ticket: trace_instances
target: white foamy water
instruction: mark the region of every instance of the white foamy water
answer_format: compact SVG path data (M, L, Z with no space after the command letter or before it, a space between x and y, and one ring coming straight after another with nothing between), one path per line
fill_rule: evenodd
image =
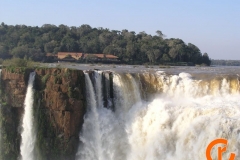
M171 160L175 159L184 160L192 160L190 159L200 160L205 159L205 153L207 145L213 140L217 138L223 138L228 139L229 146L228 147L228 151L237 153L239 159L240 139L240 107L239 96L215 97L211 96L207 96L202 98L190 99L184 97L180 100L176 100L166 97L158 97L151 102L140 105L133 106L131 111L128 113L130 122L127 126L128 137L131 148L127 159L132 160L155 160L162 159ZM216 158L217 152L214 152L212 158ZM229 152L225 155L225 159L229 156Z
M21 134L21 138L22 138L20 147L21 155L22 160L34 160L34 148L36 137L36 136L33 123L33 112L34 92L33 85L35 77L35 72L31 72L33 73L30 73L29 79L26 96L24 103L24 112L22 126L23 130Z
M96 96L96 93L98 93L101 87L101 83L98 83L101 79L100 73L95 72L94 74L100 74L98 75L94 75L94 82L92 83L87 73L85 73L85 80L87 91L86 89L87 103L87 112L85 115L83 127L82 132L80 135L80 139L83 144L80 145L77 155L76 154L77 159L91 160L94 159L99 160L114 159L118 160L125 159L126 155L125 150L125 146L126 142L120 141L119 143L115 143L115 140L121 139L125 131L117 119L116 116L112 110L103 107L103 101L101 97L99 100L99 96ZM93 87L95 82L96 92ZM101 106L97 106L98 103Z
M201 160L206 159L205 153L207 147L210 142L217 138L224 138L228 140L227 152L223 153L223 159L228 159L231 152L236 154L236 159L240 159L240 108L239 81L226 79L227 78L208 80L210 81L193 80L190 74L184 73L178 75L168 76L163 73L158 73L155 77L153 86L157 90L161 90L161 93L156 93L154 98L148 102L139 99L140 95L139 82L134 79L132 75L114 74L113 78L114 88L114 98L115 112L103 107L99 107L95 105L95 109L91 109L94 105L89 104L97 100L93 87L88 87L92 82L88 78L87 87L87 93L88 97L93 97L87 99L90 110L87 111L82 131L80 138L83 143L79 148L77 159L92 160L92 159L101 160L184 160ZM212 158L217 160L217 146L212 150ZM93 94L93 96L88 95Z

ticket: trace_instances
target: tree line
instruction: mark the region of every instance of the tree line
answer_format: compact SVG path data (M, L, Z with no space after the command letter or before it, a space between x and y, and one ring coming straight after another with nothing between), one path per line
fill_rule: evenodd
M119 57L120 60L128 64L142 64L146 63L151 64L158 64L170 62L172 63L183 62L195 64L203 64L210 65L211 61L207 53L202 54L197 46L191 43L185 44L183 40L176 38L165 39L163 34L160 30L156 31L156 35L150 35L143 31L137 34L133 31L129 31L125 29L121 31L115 30L110 30L107 28L92 28L90 25L84 24L78 27L70 27L62 24L58 26L50 24L45 24L40 27L36 26L16 25L7 25L2 22L0 26L0 58L5 59L14 57L31 59L35 61L42 61L47 53L68 52L97 53L112 54Z
M211 59L211 64L213 65L228 66L240 66L240 60L217 60L213 59L212 61Z

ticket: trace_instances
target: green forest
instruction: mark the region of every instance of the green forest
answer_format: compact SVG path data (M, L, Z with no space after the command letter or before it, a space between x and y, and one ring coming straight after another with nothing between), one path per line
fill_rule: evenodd
M129 31L125 29L121 31L115 30L110 30L107 28L92 28L90 25L84 24L78 27L71 26L71 27L62 24L58 26L50 24L45 24L40 27L36 26L16 25L7 25L2 22L0 26L0 58L4 60L15 57L20 58L30 59L34 61L39 61L43 63L46 53L71 52L94 53L98 53L111 54L119 57L122 62L128 64L153 64L176 63L181 63L183 62L191 64L199 64L210 65L211 61L207 53L201 53L200 49L195 45L191 43L186 44L183 40L176 38L167 39L160 30L156 31L156 35L150 35L143 31L137 34L133 31Z

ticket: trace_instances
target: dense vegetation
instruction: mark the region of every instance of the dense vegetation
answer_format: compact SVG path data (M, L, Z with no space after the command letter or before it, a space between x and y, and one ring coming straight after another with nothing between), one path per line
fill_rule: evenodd
M12 67L32 67L34 64L34 62L30 60L18 58L13 57L15 58L9 59L4 60L2 64L3 66Z
M230 66L240 66L240 60L211 60L212 63L210 64L215 65Z
M88 25L82 25L79 27L69 27L65 25L61 25L57 26L49 24L46 24L40 27L36 26L16 25L7 25L1 22L0 29L0 58L6 59L14 57L31 59L35 61L42 61L46 53L56 53L60 51L69 52L98 53L103 53L116 55L124 62L131 64L141 64L146 63L153 64L157 64L169 62L173 63L180 62L189 62L195 64L205 64L210 65L211 61L210 61L207 53L202 54L199 48L193 44L190 43L186 44L180 39L164 39L164 36L161 31L156 31L156 35L152 36L144 32L136 33L132 31L124 30L120 31L101 28L93 28Z

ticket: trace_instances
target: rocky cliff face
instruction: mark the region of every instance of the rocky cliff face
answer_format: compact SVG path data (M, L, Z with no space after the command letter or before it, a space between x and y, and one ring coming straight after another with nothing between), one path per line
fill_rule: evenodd
M1 127L0 134L1 138L0 159L15 159L19 156L20 148L20 144L21 136L20 138L21 130L21 120L23 112L23 108L26 91L28 80L28 76L31 71L30 69L23 69L19 68L17 69L13 69L7 68L9 69L2 69L1 78L1 93L0 122L0 129Z
M79 132L83 123L83 116L85 112L85 98L84 94L85 88L84 76L83 71L77 70L54 68L40 68L35 70L31 69L3 69L1 78L2 104L1 110L2 142L2 159L16 159L19 155L21 127L21 119L23 115L23 106L25 97L28 78L31 71L35 71L36 73L34 88L35 88L34 106L34 121L37 131L37 139L35 152L37 159L62 159L66 160L70 159L74 159L79 141Z
M29 73L31 72L31 69L24 69L18 68L14 70L7 69L3 69L2 71L1 80L1 85L3 92L1 99L2 97L3 102L5 102L9 105L13 107L15 107L22 108L25 96L27 85Z

